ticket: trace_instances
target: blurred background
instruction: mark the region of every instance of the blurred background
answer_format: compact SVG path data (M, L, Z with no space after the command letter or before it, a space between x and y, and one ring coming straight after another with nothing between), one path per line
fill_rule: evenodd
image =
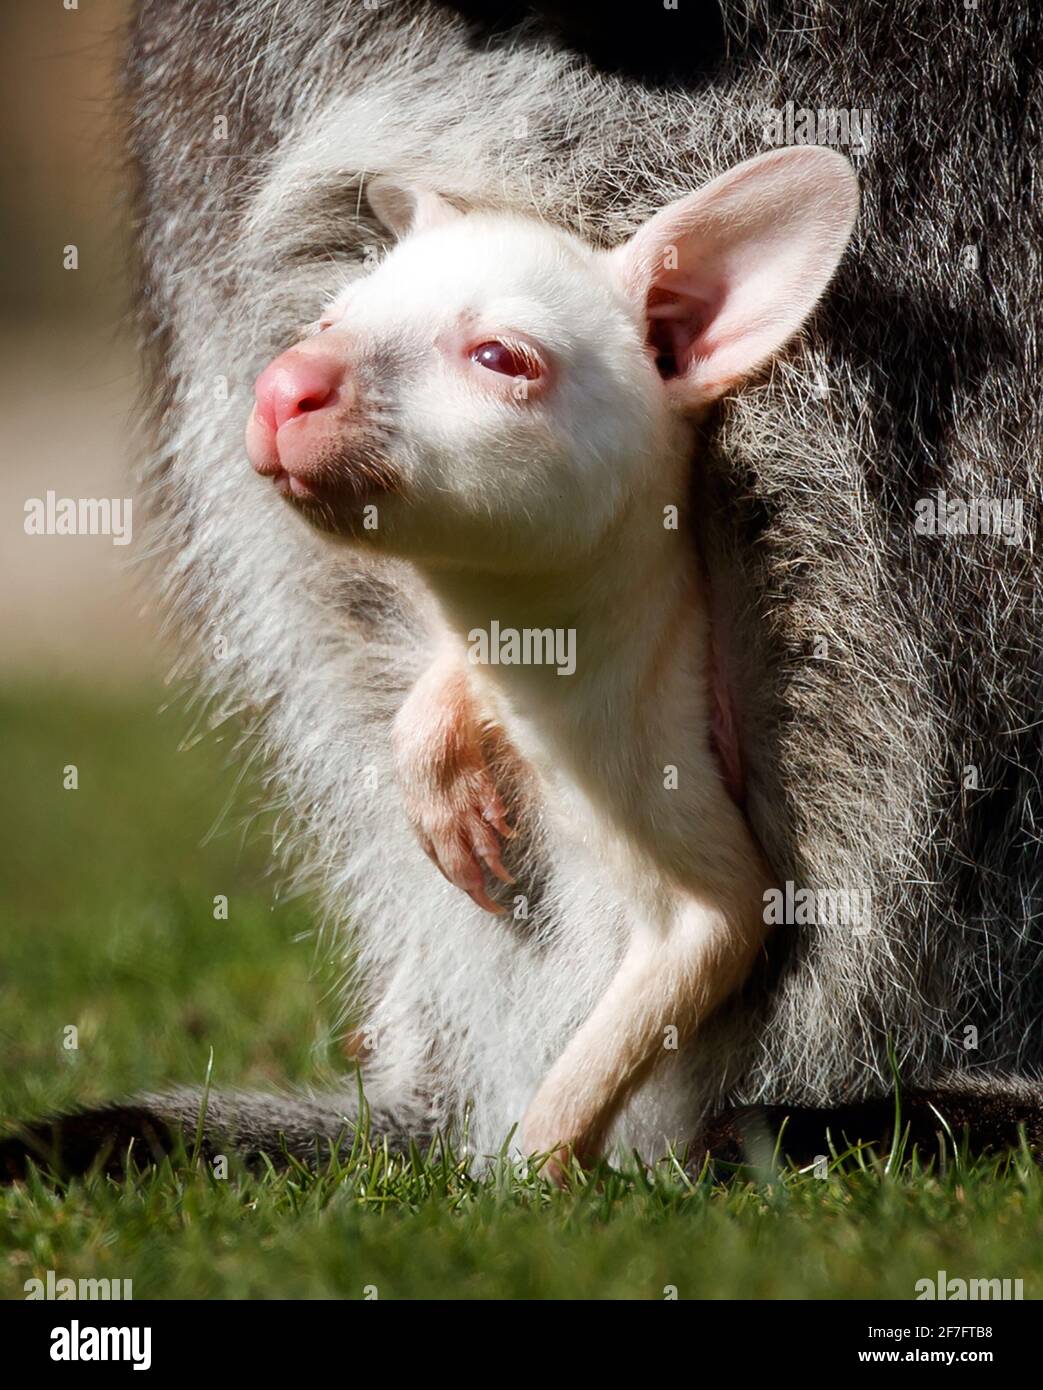
M0 85L5 105L0 194L0 377L5 398L0 497L0 740L4 793L0 800L0 1122L168 1082L200 1080L213 1046L216 1084L270 1085L314 1076L326 1050L327 1026L306 902L281 902L270 872L270 838L256 809L255 786L235 755L236 729L209 730L183 694L163 683L172 653L164 654L149 619L149 586L135 563L140 540L119 547L104 535L26 535L25 502L32 497L126 498L132 491L137 362L129 319L132 254L117 91L130 3L120 0L8 0L0 4ZM77 247L78 269L62 265L68 246Z
M96 687L144 680L161 672L159 652L149 638L134 588L134 545L116 546L105 536L27 536L23 504L31 497L123 497L128 495L128 455L135 396L135 357L126 318L130 302L128 203L116 100L129 0L54 0L5 0L0 9L0 83L5 105L0 201L0 375L6 395L2 479L3 537L0 558L0 680L60 679ZM63 268L64 247L77 247L78 269Z

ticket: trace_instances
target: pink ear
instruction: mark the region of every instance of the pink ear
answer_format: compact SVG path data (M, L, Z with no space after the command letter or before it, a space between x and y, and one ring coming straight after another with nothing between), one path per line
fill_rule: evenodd
M369 181L366 187L367 198L377 218L398 238L449 222L460 216L460 212L436 192L406 184L400 184L390 177L380 176Z
M640 228L629 241L609 254L611 268L625 294L640 305L648 321L648 335L671 393L683 409L714 400L762 364L798 330L820 298L839 261L852 231L858 208L858 183L846 158L821 147L802 147L772 152L739 165L695 193L665 207Z

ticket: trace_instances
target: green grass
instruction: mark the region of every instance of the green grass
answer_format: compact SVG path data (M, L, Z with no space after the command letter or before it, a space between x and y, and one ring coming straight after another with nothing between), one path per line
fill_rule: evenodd
M121 1183L94 1176L61 1191L37 1181L0 1194L0 1296L19 1299L32 1276L132 1278L135 1297L363 1297L374 1287L381 1298L663 1298L672 1287L680 1298L913 1298L916 1280L935 1276L1023 1278L1026 1298L1039 1297L1043 1267L1043 1176L1026 1154L971 1164L964 1155L842 1155L825 1178L786 1171L691 1181L667 1163L652 1176L594 1173L564 1193L504 1163L478 1177L441 1151L397 1161L360 1145L354 1157L314 1177L304 1172L220 1181L204 1169L168 1166ZM263 823L253 820L230 756L212 737L178 753L186 720L152 693L93 703L82 696L23 689L0 698L0 744L5 751L3 927L0 931L0 1114L8 1119L174 1081L203 1080L212 1048L215 1085L277 1085L350 1069L332 1040L331 973L317 960L306 902L276 904ZM62 769L77 766L79 789L63 790ZM214 920L213 899L228 896L229 920ZM62 1046L69 1026L79 1030L75 1051Z

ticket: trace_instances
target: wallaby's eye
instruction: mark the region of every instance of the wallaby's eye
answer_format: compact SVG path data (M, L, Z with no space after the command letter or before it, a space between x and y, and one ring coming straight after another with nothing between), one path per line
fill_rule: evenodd
M473 361L491 371L512 377L519 377L531 380L538 379L543 373L543 366L534 352L520 344L510 344L492 339L473 348L470 355Z

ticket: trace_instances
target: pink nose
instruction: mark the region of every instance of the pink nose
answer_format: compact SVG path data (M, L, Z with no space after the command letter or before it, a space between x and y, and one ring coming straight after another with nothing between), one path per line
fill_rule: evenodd
M257 378L255 388L257 414L273 430L278 430L287 422L309 412L319 411L335 402L345 378L344 363L335 357L292 348L273 361Z

